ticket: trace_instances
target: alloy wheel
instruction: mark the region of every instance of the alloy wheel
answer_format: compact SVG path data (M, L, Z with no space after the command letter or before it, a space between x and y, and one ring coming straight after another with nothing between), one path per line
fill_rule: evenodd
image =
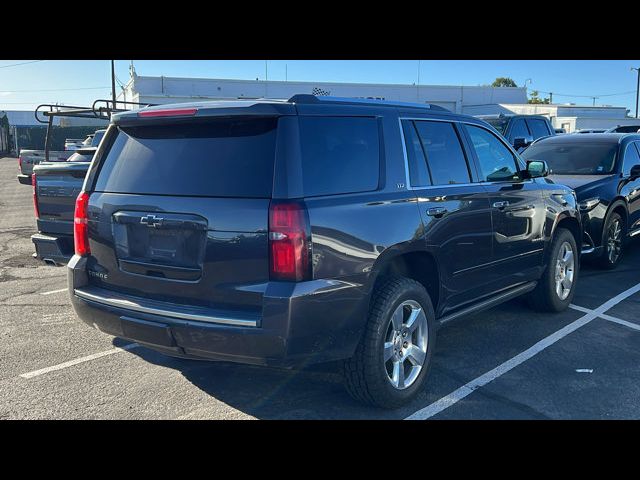
M388 379L394 388L401 390L408 388L416 381L423 367L426 357L428 341L428 328L427 319L423 309L418 302L411 300L406 300L397 307L391 317L387 330L384 346L384 364Z
M561 300L565 300L569 295L571 291L573 283L575 271L575 257L573 249L569 242L565 241L560 247L556 263L555 274L555 286L557 296Z
M615 264L619 258L621 253L622 245L622 229L620 220L616 218L611 224L608 229L607 233L606 246L606 252L608 260L611 264Z

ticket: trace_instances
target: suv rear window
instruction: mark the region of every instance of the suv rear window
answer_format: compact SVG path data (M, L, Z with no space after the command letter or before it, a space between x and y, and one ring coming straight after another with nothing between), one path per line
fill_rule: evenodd
M369 117L310 117L299 118L302 161L303 185L305 196L314 196L361 192L374 190L378 187L380 164L380 146L377 119Z
M152 194L180 196L206 196L267 198L271 196L272 191L277 119L271 117L258 119L216 119L178 124L129 126L118 127L117 135L103 161L96 181L95 190L116 193Z

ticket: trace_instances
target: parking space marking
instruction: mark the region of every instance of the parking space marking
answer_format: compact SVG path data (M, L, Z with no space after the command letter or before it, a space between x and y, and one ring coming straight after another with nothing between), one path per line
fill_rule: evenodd
M589 311L583 316L559 330L541 340L526 350L466 384L422 409L405 418L405 420L426 420L452 406L476 390L508 372L579 328L597 318L617 304L630 296L640 291L640 283L639 283L607 301L597 308Z
M604 313L600 313L598 317L608 321L622 325L640 331L640 325L615 317L609 315ZM571 308L575 310L587 313L592 311L589 309L575 305L570 305Z
M68 291L68 288L64 288L62 289L54 290L52 291L42 292L39 294L44 295L49 295L62 292Z
M19 375L21 377L27 379L35 377L54 371L61 370L65 368L106 356L126 351L139 347L140 345L136 343L132 343L123 347L119 347L72 360L56 365Z

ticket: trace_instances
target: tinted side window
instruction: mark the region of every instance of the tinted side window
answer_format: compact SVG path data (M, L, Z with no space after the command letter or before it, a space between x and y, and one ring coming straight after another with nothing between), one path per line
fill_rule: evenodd
M378 186L380 163L380 152L378 126L376 118L360 117L299 117L302 160L303 184L305 196L313 196L370 191L375 190Z
M527 119L527 123L532 135L535 140L544 136L550 135L547 125L545 121L540 119Z
M412 121L406 120L402 122L407 156L410 180L410 185L414 187L425 186L431 185L431 182L425 159L423 148Z
M623 172L624 175L629 175L632 167L640 164L640 156L637 149L638 143L634 142L627 145L626 150L624 157Z
M427 164L431 177L433 185L457 184L470 182L470 176L467 162L458 136L452 123L445 122L415 121L415 126L420 138L427 160Z
M475 151L478 159L481 175L481 181L503 181L512 180L518 171L516 165L515 157L507 147L492 133L482 128L470 125L465 125L468 131Z
M528 130L523 118L518 118L513 121L509 137L512 141L516 138L527 138L531 135Z

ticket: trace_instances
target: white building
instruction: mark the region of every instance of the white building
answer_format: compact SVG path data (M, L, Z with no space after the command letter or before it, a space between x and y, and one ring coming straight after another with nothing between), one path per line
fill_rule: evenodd
M638 119L627 116L629 110L625 107L603 106L580 106L572 104L532 104L522 103L516 104L501 103L485 105L469 105L463 106L463 113L473 115L496 114L535 114L547 116L555 128L564 128L568 134L581 129L606 129L620 125L635 125L640 123Z
M118 96L118 100L157 104L187 102L199 99L219 100L245 98L249 99L262 98L287 99L296 94L305 94L328 95L339 97L374 98L397 101L435 104L460 114L466 105L491 104L508 104L523 103L527 101L526 89L518 87L459 86L376 84L317 82L242 80L194 78L156 77L140 76L134 74Z

